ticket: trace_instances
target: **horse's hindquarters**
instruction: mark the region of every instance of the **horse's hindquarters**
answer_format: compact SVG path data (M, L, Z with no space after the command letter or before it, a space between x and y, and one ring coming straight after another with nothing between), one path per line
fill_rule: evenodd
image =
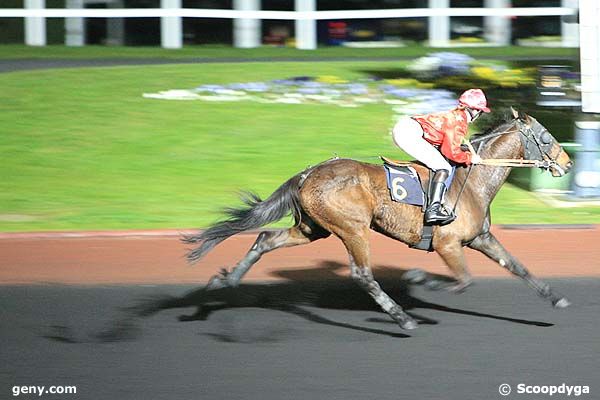
M369 227L389 237L411 244L419 242L422 223L422 207L393 202L387 187L385 173L382 166L345 159L339 159L327 162L314 168L307 177L300 191L300 197L302 208L314 221L325 229L341 237L350 236L354 234L367 235Z

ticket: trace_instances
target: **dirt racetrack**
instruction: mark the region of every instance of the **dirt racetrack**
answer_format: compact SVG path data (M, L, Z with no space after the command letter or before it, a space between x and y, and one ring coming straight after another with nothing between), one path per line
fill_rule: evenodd
M256 233L242 234L229 239L217 247L195 266L188 265L185 260L186 246L178 241L181 231L131 231L127 232L101 232L46 234L0 234L0 284L60 283L65 284L177 284L181 283L204 284L220 267L230 267L243 257L255 239ZM562 227L557 226L511 229L495 226L493 231L508 250L525 264L533 274L543 277L596 277L600 275L600 226ZM246 277L246 281L263 281L282 279L292 273L301 273L306 278L328 278L332 274L347 275L347 268L319 268L328 263L347 265L347 255L340 241L333 237L307 245L277 250L264 256ZM433 273L448 274L447 269L437 254L409 249L406 245L373 233L371 241L373 266L376 277L394 277L404 269L421 268ZM474 277L508 277L509 273L477 252L467 249L467 259Z
M437 255L409 249L404 245L373 234L372 247L375 275L391 297L419 322L419 330L401 331L353 281L338 275L347 275L347 257L341 243L334 238L301 247L279 250L265 256L240 287L204 293L201 286L222 266L231 266L244 255L256 235L241 235L226 241L195 267L187 266L177 232L132 232L69 234L20 234L0 235L0 398L15 398L14 391L28 384L48 388L64 384L76 389L78 394L43 398L100 400L179 399L279 400L283 399L346 400L372 399L387 400L444 399L451 400L572 398L566 394L550 397L517 393L519 386L560 385L591 392L581 399L598 399L598 300L600 261L599 228L514 230L493 227L500 240L537 275L541 276L574 303L569 309L555 309L499 267L471 251L467 256L477 284L461 295L431 290L399 279L404 269L419 267L431 272L448 273ZM514 393L503 398L498 391L509 384Z

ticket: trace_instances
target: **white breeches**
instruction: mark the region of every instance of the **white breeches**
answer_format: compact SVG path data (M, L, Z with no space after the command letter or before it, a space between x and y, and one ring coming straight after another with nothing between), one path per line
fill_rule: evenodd
M410 117L403 117L397 122L392 131L392 136L395 144L407 153L412 157L421 162L434 171L443 170L451 171L451 167L447 160L442 155L434 146L425 140L423 136L424 132L420 124Z

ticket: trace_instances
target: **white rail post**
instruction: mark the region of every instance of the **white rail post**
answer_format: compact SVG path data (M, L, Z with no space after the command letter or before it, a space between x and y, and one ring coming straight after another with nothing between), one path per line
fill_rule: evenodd
M78 17L72 17L68 18L65 18L65 45L70 46L80 47L85 45L85 31L84 18ZM84 0L66 0L65 5L67 9L84 9Z
M600 114L600 3L596 0L579 0L580 53L582 108L583 113L591 113ZM576 126L576 141L582 146L576 154L575 169L575 176L573 180L574 193L576 197L600 197L600 121L577 121Z
M449 45L450 37L450 17L446 16L433 16L428 18L429 46L436 47L446 47ZM429 8L450 8L450 0L429 0Z
M182 17L161 17L161 46L164 48L177 49L182 47ZM161 9L181 9L181 0L161 0Z
M484 19L484 37L489 42L504 46L510 44L511 38L511 22L510 17L504 16L486 16ZM485 0L484 5L485 8L507 8L511 7L511 0Z
M44 46L47 44L46 33L46 19L43 17L25 17L25 43L29 46ZM25 0L25 9L45 9L45 0Z
M600 3L596 0L580 0L580 51L582 106L582 112L600 113Z
M114 18L108 18L106 26L107 32L107 36L106 45L121 46L125 44L125 18L116 17ZM109 8L114 9L124 9L124 0L113 0L108 6Z
M561 20L561 25L562 47L579 47L579 25L576 23L569 23ZM563 7L578 9L578 0L562 0L561 5Z
M313 19L304 19L295 21L295 30L296 48L301 49L313 50L317 48L316 21ZM316 0L295 0L295 11L316 11Z
M257 19L237 18L233 20L234 32L234 46L237 48L253 48L261 46L262 27L261 20ZM233 6L235 10L246 11L259 11L261 8L261 0L234 0Z

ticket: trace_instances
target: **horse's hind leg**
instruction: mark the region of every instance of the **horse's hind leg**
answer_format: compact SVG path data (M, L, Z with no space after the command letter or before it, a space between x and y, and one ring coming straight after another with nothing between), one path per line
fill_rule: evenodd
M548 284L532 276L528 270L514 257L506 250L493 234L487 232L477 237L469 246L470 247L481 252L491 259L497 262L503 267L507 269L513 274L521 278L542 297L550 300L555 307L562 308L569 306L570 302L564 297L555 293Z
M413 329L417 328L417 323L414 319L404 312L400 306L383 291L377 281L375 281L369 263L369 252L368 231L361 235L355 235L348 237L341 237L348 251L350 258L350 265L352 278L373 298L382 309L404 329Z
M220 274L213 277L206 286L207 290L217 289L225 287L237 287L242 278L259 259L266 253L282 247L289 247L309 243L315 240L329 236L329 233L317 228L303 224L286 230L276 231L264 231L259 234L258 237L243 259L236 264L230 271L222 269Z

